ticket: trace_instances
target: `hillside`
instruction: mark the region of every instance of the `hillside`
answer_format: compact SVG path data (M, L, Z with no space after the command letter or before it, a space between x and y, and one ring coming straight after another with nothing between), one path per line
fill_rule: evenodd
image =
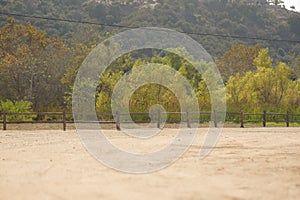
M241 0L222 1L218 0L189 0L185 1L175 0L139 1L100 1L70 0L61 1L55 0L44 1L32 0L24 0L16 1L1 1L0 56L0 109L28 110L41 111L60 110L65 106L71 109L73 87L75 78L78 70L83 61L96 44L113 34L135 27L152 26L174 29L189 35L199 42L213 56L220 71L225 84L227 94L226 98L228 109L234 111L260 112L264 110L280 112L293 112L300 111L300 41L300 14L289 11L277 5L259 4ZM187 78L196 94L201 108L206 111L211 109L210 98L205 79L190 63L173 53L150 49L143 51L139 51L124 55L111 64L99 81L96 94L96 108L99 113L111 112L111 98L114 86L123 75L144 63L152 62L170 66ZM168 111L177 112L179 108L177 100L171 91L158 85L148 85L137 91L132 97L131 102L133 111L139 112L147 110L154 104L164 105Z
M299 43L291 42L280 42L246 39L230 39L222 37L208 36L211 34L216 35L232 35L242 37L254 37L281 40L300 40L300 14L275 6L266 6L258 4L252 4L247 1L191 0L184 1L178 0L150 0L146 1L138 0L101 1L71 0L65 0L61 1L55 0L42 1L36 0L24 0L16 1L9 0L0 2L1 12L18 13L38 16L110 24L118 24L132 27L149 26L154 26L170 28L181 31L192 33L200 33L201 35L195 34L191 36L201 43L213 56L219 57L235 43L241 43L249 45L259 44L263 47L269 47L272 55L275 59L287 62L300 52L300 47ZM90 25L27 18L17 17L18 22L31 21L33 25L45 30L51 36L62 37L67 40L73 37L74 33L79 32ZM102 33L109 32L118 32L122 29L100 26L93 26L93 29ZM5 24L7 16L1 15L1 24Z

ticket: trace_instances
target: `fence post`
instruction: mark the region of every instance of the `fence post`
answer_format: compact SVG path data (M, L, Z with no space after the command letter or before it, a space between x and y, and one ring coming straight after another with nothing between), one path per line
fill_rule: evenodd
M265 109L263 112L263 127L266 127L267 119L267 113Z
M189 116L189 112L187 110L186 114L187 126L188 128L192 128L191 127Z
M160 128L161 118L161 112L159 109L157 112L157 128L161 129Z
M290 125L290 120L289 111L287 111L286 118L286 126L289 127Z
M240 115L241 128L244 128L244 112L242 111Z
M213 116L214 120L213 118L214 122L214 127L217 127L218 126L217 117L217 112L215 109L213 112Z
M116 111L116 127L117 131L120 131L121 130L120 125L120 112L118 111Z
M3 129L4 131L7 130L7 125L6 127L7 123L7 114L5 109L3 112Z
M64 107L63 112L63 131L66 131L66 110Z

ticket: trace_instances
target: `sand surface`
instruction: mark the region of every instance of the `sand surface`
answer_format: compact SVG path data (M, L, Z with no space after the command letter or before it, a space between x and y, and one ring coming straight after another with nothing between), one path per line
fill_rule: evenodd
M199 160L199 151L207 129L199 129L199 134L191 147L178 161L169 167L155 173L140 175L125 174L106 167L89 155L82 145L76 131L44 131L40 130L34 131L0 131L0 199L6 200L23 199L33 200L62 199L78 200L109 199L176 199L190 200L207 199L299 199L300 195L300 128L226 128L213 152L203 160ZM115 131L105 131L115 144L131 151L145 152L154 150L173 137L177 130L173 129L165 129L163 133L148 141L141 143L134 143Z

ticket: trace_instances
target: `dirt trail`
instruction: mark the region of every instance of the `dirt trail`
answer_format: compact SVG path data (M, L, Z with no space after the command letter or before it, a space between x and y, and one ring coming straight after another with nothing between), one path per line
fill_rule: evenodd
M211 154L203 160L199 159L198 154L207 129L201 129L198 136L189 150L175 163L169 167L156 173L141 175L134 175L121 173L106 167L91 157L83 147L75 131L0 131L0 199L6 200L23 199L33 200L38 199L67 199L78 200L85 199L89 200L98 199L173 199L195 200L202 199L296 199L300 196L300 128L251 128L247 129L231 128L225 128L219 142ZM105 131L115 144L131 150L145 151L158 148L173 137L177 130L172 129L165 129L162 134L153 138L153 142L135 143L128 142L127 138L114 131Z

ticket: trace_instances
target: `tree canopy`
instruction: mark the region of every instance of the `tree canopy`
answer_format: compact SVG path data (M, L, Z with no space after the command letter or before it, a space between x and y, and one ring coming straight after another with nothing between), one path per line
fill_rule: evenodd
M217 0L201 1L195 0L181 1L177 0L137 1L92 1L78 0L54 1L22 1L0 2L4 12L12 12L54 18L67 19L105 24L109 26L97 26L84 23L73 23L56 20L47 20L28 18L8 18L1 15L0 42L0 100L3 105L24 106L26 110L58 110L65 106L71 109L71 97L74 81L81 63L94 47L106 38L123 30L115 28L109 25L120 25L126 27L149 26L157 26L175 29L182 32L195 33L189 35L201 44L214 58L226 85L228 110L237 111L248 111L258 112L264 109L272 111L300 111L300 88L299 84L300 70L300 42L290 42L299 40L299 13L290 12L282 8L270 6L261 6L243 1L221 1ZM154 63L170 66L189 80L193 90L197 96L201 110L211 110L210 93L207 86L209 82L203 78L204 74L213 76L211 71L207 70L200 74L191 63L179 57L175 53L154 49L147 49L140 52L131 52L115 60L99 80L95 96L95 104L98 112L111 112L111 97L115 86L121 77L133 72L138 73L137 67L143 64ZM169 111L178 111L178 101L172 92L166 88L156 84L149 84L138 89L132 96L130 103L132 111L144 111L150 109L153 104L161 103ZM176 51L187 51L184 49L176 49Z

